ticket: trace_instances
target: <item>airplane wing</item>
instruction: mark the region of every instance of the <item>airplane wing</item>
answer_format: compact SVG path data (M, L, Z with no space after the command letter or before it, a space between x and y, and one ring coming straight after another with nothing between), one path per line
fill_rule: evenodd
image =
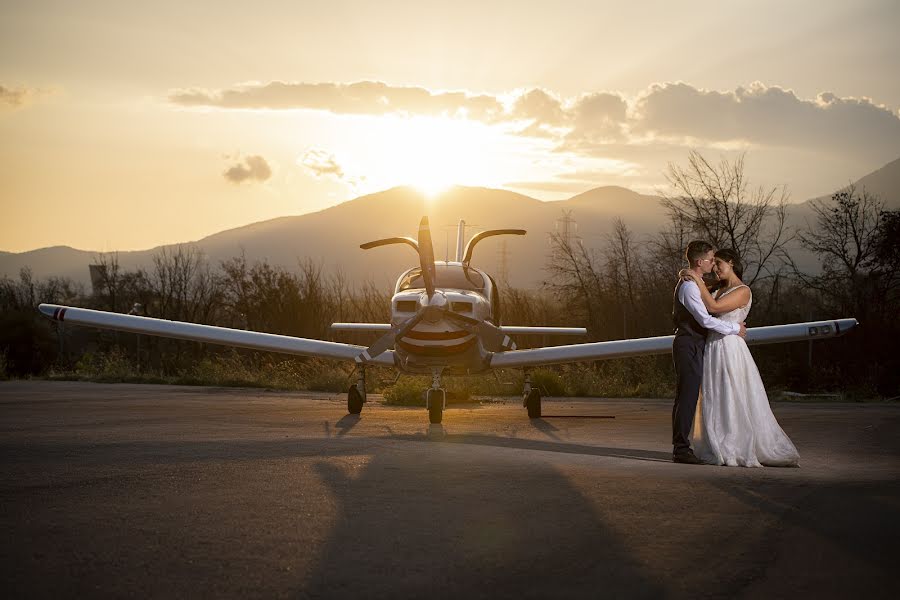
M326 358L353 362L367 347L348 344L227 328L86 309L48 304L42 304L37 308L46 316L59 322L172 338L290 354ZM371 360L369 364L394 366L393 351L387 351Z
M586 335L588 331L584 328L572 327L536 326L500 326L498 330L507 335ZM386 332L391 330L391 325L388 323L333 323L330 328L335 331L353 331Z
M654 337L579 344L497 352L491 356L490 368L523 367L659 354L670 353L674 336ZM751 328L747 329L746 342L751 345L805 340L822 339L841 335L858 325L858 321L854 318L829 321L821 321Z

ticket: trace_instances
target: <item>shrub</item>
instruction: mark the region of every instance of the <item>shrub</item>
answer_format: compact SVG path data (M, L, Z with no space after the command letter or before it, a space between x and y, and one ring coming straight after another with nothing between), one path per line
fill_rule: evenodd
M384 403L388 405L411 406L425 406L425 399L424 392L430 385L430 381L424 377L415 377L401 376L393 385L386 387L383 391Z
M340 364L325 360L313 359L302 364L298 372L298 377L304 389L315 391L338 392L346 392L355 379L351 380L351 371Z
M84 379L105 382L119 382L135 377L134 369L127 356L121 349L115 347L108 351L96 354L91 352L84 353L76 363L74 370L75 375L80 379Z
M565 386L558 373L550 369L542 368L533 370L531 379L532 387L538 388L544 396L562 396L566 394Z

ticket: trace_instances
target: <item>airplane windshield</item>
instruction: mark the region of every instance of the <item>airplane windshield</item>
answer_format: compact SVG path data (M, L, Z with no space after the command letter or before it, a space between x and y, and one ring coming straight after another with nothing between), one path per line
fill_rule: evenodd
M441 288L465 290L483 292L485 287L484 278L479 272L469 267L454 265L435 265L435 288ZM419 289L425 287L420 268L415 268L408 272L399 283L397 291L403 291L409 289Z

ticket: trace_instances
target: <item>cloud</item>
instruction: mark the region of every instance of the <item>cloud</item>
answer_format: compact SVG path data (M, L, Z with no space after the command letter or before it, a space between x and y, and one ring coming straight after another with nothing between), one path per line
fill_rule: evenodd
M272 173L270 166L262 156L257 155L247 156L247 157L228 168L223 174L225 179L235 184L254 181L259 182L263 182L267 180L271 177Z
M641 143L651 140L680 144L707 144L722 147L743 143L787 147L810 147L882 157L900 155L900 115L865 98L841 97L826 91L811 99L801 99L791 90L758 82L729 91L705 90L682 82L653 84L639 93L631 103L621 93L605 91L592 92L568 99L542 88L521 89L506 103L497 95L473 94L464 91L436 92L417 86L395 86L373 80L350 83L291 83L275 81L242 85L219 90L190 89L173 91L168 98L173 104L231 109L310 109L342 114L384 115L392 114L464 116L491 124L520 123L515 134L528 137L559 138L564 149L627 141ZM2 88L8 102L23 102L24 92Z
M623 97L617 94L602 92L582 96L573 106L570 111L572 128L567 136L570 140L609 141L623 139L626 123L627 103Z
M338 164L335 156L321 149L309 149L298 160L298 164L313 174L317 177L324 177L331 176L339 180L344 178L345 174L343 168Z
M366 175L349 175L333 154L323 149L313 148L304 152L297 160L297 164L317 178L329 178L346 184L353 190L358 190L366 181Z
M566 123L567 117L561 101L556 97L542 89L536 88L523 93L513 102L510 118L532 120L536 124L544 124L554 126L560 126Z
M539 88L535 88L521 93L512 104L510 110L501 117L502 120L528 120L529 124L515 132L520 136L549 138L565 136L572 140L611 141L621 139L623 135L628 104L620 94L605 92L586 94L566 102L551 93Z
M756 82L749 87L723 92L698 89L684 83L654 84L636 100L630 131L636 135L646 134L661 138L687 138L713 143L744 141L752 144L795 147L813 147L827 150L862 154L875 157L900 155L900 116L886 107L877 105L867 98L841 98L830 92L822 92L814 99L799 99L793 91Z
M299 109L325 110L338 114L353 114L376 115L399 113L406 113L426 115L452 115L465 114L478 120L489 120L504 109L495 97L484 95L469 95L463 92L433 92L421 87L392 86L381 82L363 81L349 84L333 83L299 83L271 82L267 84L249 84L222 90L206 90L198 89L176 90L169 94L170 102L186 107L200 106L233 109L268 109L272 110Z
M900 114L867 98L844 97L825 91L812 98L802 98L789 89L757 82L730 90L707 90L681 82L654 83L631 97L615 91L593 91L568 98L543 88L529 88L502 95L474 94L466 91L440 92L414 86L393 86L376 80L351 83L254 83L218 90L173 90L170 101L181 106L201 106L228 109L310 109L342 114L381 115L389 114L464 117L504 128L509 135L555 141L555 150L575 156L630 161L653 171L683 157L688 147L703 151L726 152L754 149L783 156L790 150L869 164L885 163L900 155ZM348 180L340 165L312 155L299 161L314 174Z
M47 92L34 88L27 87L11 88L0 85L0 110L14 110L25 107L30 104L39 96Z

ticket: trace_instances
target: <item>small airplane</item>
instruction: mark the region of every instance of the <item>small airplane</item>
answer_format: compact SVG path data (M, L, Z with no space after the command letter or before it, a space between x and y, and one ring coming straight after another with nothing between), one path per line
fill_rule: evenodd
M500 296L496 283L487 273L471 265L475 245L486 238L499 235L525 235L525 229L502 229L479 232L466 243L465 221L458 223L456 261L435 261L427 216L421 219L417 239L399 236L361 244L362 250L393 244L407 244L417 251L420 264L407 270L398 278L391 302L391 323L333 323L332 330L379 332L383 334L369 347L326 341L47 304L38 306L41 313L59 322L259 350L355 362L358 381L348 389L348 412L359 415L366 400L365 370L368 365L391 366L403 373L432 374L432 383L425 393L430 423L441 423L447 395L441 384L442 375L482 373L501 368L523 368L524 374L523 404L530 419L541 417L542 391L531 384L530 368L545 365L670 353L674 335L523 349L517 349L512 336L533 334L556 335L586 335L585 328L512 326L501 325ZM855 318L749 328L745 340L750 345L827 338L842 335L859 324Z

